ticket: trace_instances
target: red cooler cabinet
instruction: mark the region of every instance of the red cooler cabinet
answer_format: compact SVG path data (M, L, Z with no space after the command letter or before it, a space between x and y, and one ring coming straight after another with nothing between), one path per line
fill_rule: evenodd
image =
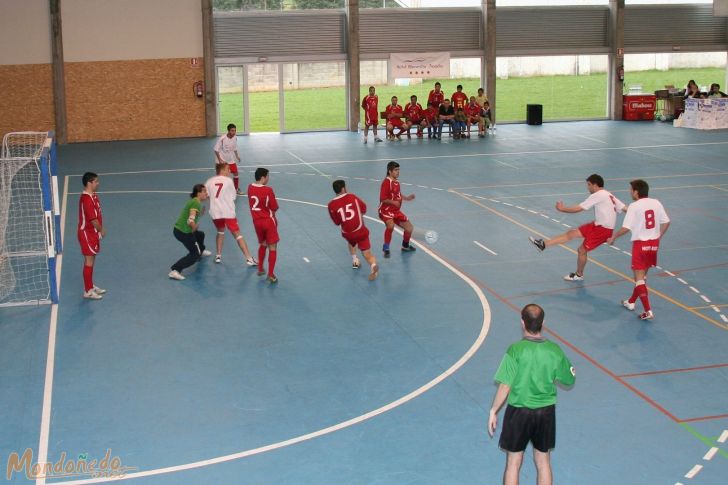
M656 96L653 94L642 94L638 95L623 95L623 120L654 120L656 105Z

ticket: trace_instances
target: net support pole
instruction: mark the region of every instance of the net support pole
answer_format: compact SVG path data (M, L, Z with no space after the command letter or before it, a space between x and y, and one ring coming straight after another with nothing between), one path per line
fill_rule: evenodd
M62 252L61 224L60 221L61 216L60 212L60 196L58 180L57 145L53 131L48 133L47 142L49 146L50 166L51 181L52 183L51 187L53 195L53 203L55 238L55 251L57 254Z
M52 303L57 304L59 300L57 288L55 228L53 210L53 198L51 174L50 163L50 148L44 147L39 161L41 177L41 186L43 203L44 219L44 226L48 258L50 297Z

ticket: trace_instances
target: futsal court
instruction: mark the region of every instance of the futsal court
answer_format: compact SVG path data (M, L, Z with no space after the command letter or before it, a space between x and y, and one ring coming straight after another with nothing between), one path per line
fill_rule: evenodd
M76 144L59 147L64 236L59 307L0 308L3 334L0 340L0 455L28 448L54 462L61 458L119 456L129 483L170 484L500 484L506 456L498 447L503 411L495 439L487 436L487 417L496 387L493 377L506 347L520 338L519 310L530 301L545 307L547 335L564 349L578 373L574 388L558 390L556 448L552 455L555 484L725 484L728 470L728 133L676 129L664 123L600 121L503 126L484 140L420 139L362 145L361 135L346 132L239 137L243 187L250 183L255 167L268 167L279 204L278 284L272 285L246 265L232 237L227 235L221 265L208 258L185 272L186 281L169 280L169 266L186 252L171 234L173 225L193 186L213 175L212 138ZM557 199L574 206L588 196L584 179L594 172L604 176L607 190L629 203L628 181L644 177L673 220L648 279L655 320L645 322L619 304L632 290L629 235L591 252L583 282L565 282L562 277L575 269L577 241L538 253L527 237L551 237L592 219L592 211L568 215L554 210ZM95 267L94 281L109 291L101 301L84 300L76 228L81 176L86 170L100 173L100 196L107 233ZM367 203L372 246L380 265L379 279L369 283L366 264L353 271L345 243L325 210L337 178ZM391 259L381 258L383 226L376 217L379 189L389 159L400 162L403 193L417 196L402 207L417 229L438 232L434 245L418 240L416 253L400 253L401 234L394 234ZM254 253L257 245L245 196L236 201L241 230ZM522 470L522 483L536 483L530 446ZM208 216L200 223L214 252L214 227ZM99 483L108 478L79 481L55 479L47 483ZM11 483L26 483L23 473L14 473Z

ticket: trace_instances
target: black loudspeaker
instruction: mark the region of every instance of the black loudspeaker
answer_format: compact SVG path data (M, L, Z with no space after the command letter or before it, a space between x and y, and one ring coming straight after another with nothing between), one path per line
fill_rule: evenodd
M542 125L542 116L543 108L541 104L527 104L527 125Z

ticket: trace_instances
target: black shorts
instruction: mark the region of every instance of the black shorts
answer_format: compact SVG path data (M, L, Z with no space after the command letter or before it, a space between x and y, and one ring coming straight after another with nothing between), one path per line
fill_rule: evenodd
M555 405L534 409L514 407L507 405L503 422L503 426L499 442L499 447L510 452L521 452L525 450L530 440L534 448L545 453L555 448L556 422Z

